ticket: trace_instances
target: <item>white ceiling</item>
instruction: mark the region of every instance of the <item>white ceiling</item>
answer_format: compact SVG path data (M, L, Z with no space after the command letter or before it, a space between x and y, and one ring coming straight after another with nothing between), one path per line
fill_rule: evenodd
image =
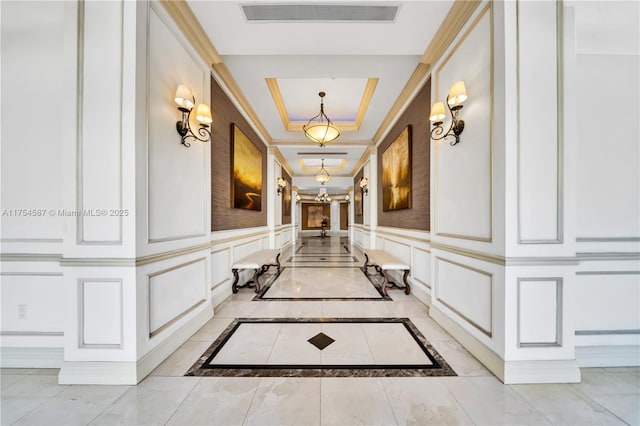
M300 153L342 153L326 157L343 159L341 170L328 169L331 175L351 176L372 139L413 72L454 1L366 1L334 2L301 0L255 1L222 1L188 0L189 5L226 66L293 172L295 178L314 175L314 171L303 167L300 161L305 155ZM241 7L246 4L315 5L399 5L394 22L320 21L290 22L274 21L248 22ZM305 138L301 131L287 131L266 80L274 78L280 91L288 122L304 122L319 113L320 99L317 92L325 91L325 112L332 121L354 121L361 104L367 79L378 79L359 128L351 131L342 129L340 138L321 149ZM318 155L306 156L317 160Z

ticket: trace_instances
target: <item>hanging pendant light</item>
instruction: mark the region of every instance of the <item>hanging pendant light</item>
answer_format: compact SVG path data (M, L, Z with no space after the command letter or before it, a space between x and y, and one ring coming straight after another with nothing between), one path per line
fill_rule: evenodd
M303 130L307 138L317 143L322 147L324 147L326 143L330 142L338 138L340 134L339 130L331 121L324 112L323 99L326 94L325 92L318 92L321 99L320 109L320 113L308 121L306 125L303 126Z
M321 162L321 167L319 171L315 174L314 179L322 185L323 185L331 179L331 177L328 172L324 167L324 159L322 159Z

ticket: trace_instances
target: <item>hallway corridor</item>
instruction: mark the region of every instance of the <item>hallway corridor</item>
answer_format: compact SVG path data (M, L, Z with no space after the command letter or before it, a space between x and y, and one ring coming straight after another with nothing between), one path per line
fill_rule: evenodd
M285 257L282 273L263 276L267 285L259 295L245 288L215 309L215 316L138 386L57 386L57 370L28 370L6 369L2 371L2 425L133 425L150 424L205 425L213 424L298 425L324 424L343 425L370 424L511 424L639 424L640 418L638 405L640 372L638 368L582 369L582 384L534 385L504 385L429 317L425 306L402 291L390 291L390 299L385 299L373 284L379 279L372 275L371 281L361 272L362 254L354 251L345 239L306 238ZM430 360L405 330L411 329L424 338L438 361L454 370L433 374L441 377L407 377L431 375L393 367L393 364L429 364ZM306 341L322 330L332 341L323 350ZM225 364L225 369L210 369L203 374L196 371L205 362ZM217 339L225 341L212 361L208 351ZM406 318L412 327L401 327L401 323L380 322L386 318ZM321 372L323 363L331 364L333 378ZM224 332L234 328L235 333L226 339L218 339ZM274 364L287 364L287 370L274 370ZM219 377L228 375L257 377ZM184 376L189 370L196 376ZM290 322L273 322L285 318Z

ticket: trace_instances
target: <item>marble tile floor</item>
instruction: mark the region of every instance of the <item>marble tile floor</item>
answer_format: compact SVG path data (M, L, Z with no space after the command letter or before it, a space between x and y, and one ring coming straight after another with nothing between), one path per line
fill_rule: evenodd
M447 424L512 425L523 424L594 425L617 424L640 425L640 368L602 368L582 369L582 383L576 384L504 385L435 322L428 315L427 308L414 297L399 291L390 291L391 300L308 300L254 301L255 292L244 289L215 308L215 316L189 339L137 386L57 385L58 370L38 369L2 369L0 377L0 425L263 425L359 425L392 424L442 425ZM453 377L191 377L183 375L236 318L408 318L458 375ZM309 239L293 252L301 256L345 255L344 239ZM316 284L323 282L323 268L315 268ZM286 358L292 355L286 351L269 352L275 357ZM318 266L331 262L318 260Z
M595 368L582 370L583 383L550 385L504 385L491 375L448 377L383 378L191 377L164 375L167 370L159 368L137 386L119 386L57 385L57 370L37 370L3 369L0 378L2 382L0 424L64 426L73 425L341 425L407 424L428 425L525 425L571 425L640 424L639 393L640 368Z

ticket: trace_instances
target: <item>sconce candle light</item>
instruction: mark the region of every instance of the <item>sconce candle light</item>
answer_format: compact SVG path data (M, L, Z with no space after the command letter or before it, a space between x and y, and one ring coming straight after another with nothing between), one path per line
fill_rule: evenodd
M463 120L459 119L459 112L463 107L462 103L467 99L466 89L464 81L457 81L451 87L447 99L447 107L451 113L452 119L449 129L445 132L442 125L446 116L444 102L438 102L434 103L431 109L430 118L434 126L431 132L431 139L436 140L440 140L450 136L455 138L449 143L452 146L460 142L460 134L463 132L465 124Z
M181 138L181 143L187 147L191 145L187 140L194 139L203 142L209 142L211 137L211 132L208 126L213 122L209 106L205 104L198 104L195 110L195 115L200 127L197 132L200 137L194 134L190 126L189 120L195 104L195 99L190 89L183 85L179 85L176 91L174 99L182 115L181 120L177 121L176 126L177 131Z
M287 181L285 180L281 177L278 178L277 187L277 192L279 196L283 193L287 185Z
M367 178L363 177L360 181L359 184L361 191L363 195L367 195L368 193L368 182Z

